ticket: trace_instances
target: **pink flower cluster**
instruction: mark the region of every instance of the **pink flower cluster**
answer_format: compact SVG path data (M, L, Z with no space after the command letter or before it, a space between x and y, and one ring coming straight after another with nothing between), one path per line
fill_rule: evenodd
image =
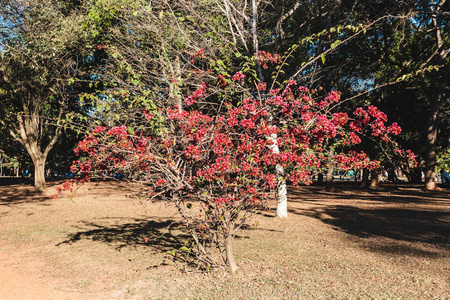
M194 92L192 95L188 96L185 100L186 105L190 106L197 102L198 100L204 96L208 86L206 82L204 82L200 88L195 91Z
M231 80L234 81L241 81L245 79L245 75L239 72L237 72L232 76Z
M273 54L263 51L259 51L256 55L256 60L262 65L264 69L267 69L268 67L267 63L271 63L275 64L280 61L281 61L281 56L277 54Z

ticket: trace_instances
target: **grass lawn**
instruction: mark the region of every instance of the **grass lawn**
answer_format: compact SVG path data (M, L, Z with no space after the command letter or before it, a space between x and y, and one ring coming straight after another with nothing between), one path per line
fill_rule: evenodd
M51 199L56 182L43 194L36 194L28 183L0 185L0 299L450 299L450 189L431 192L422 191L420 186L383 184L378 190L361 190L352 183L338 183L332 193L316 186L298 188L289 190L289 217L285 219L274 218L274 205L252 218L250 225L235 241L235 252L239 270L235 275L221 269L211 273L183 272L183 264L170 258L166 252L180 246L187 236L178 225L179 218L175 210L160 202L151 203L144 207L123 188L114 182L96 182L84 186L75 194L75 204L67 197Z

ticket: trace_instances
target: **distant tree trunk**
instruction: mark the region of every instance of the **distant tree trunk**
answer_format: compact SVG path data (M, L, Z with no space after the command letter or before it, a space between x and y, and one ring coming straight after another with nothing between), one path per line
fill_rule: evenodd
M332 166L330 166L327 171L326 178L325 189L326 191L330 191L333 190L333 179L334 167Z
M33 162L34 166L34 180L35 190L42 191L46 189L45 176L45 162L48 154L61 134L61 128L57 127L54 135L42 152L41 147L42 142L40 129L41 125L41 118L36 113L30 115L26 113L18 117L18 133L10 131L11 135L25 147Z
M328 191L334 190L333 189L333 176L335 167L334 165L330 163L327 170L326 177L325 190ZM334 156L335 152L333 147L332 146L329 152L329 156L330 158L334 158Z
M445 65L444 69L440 77L438 73L433 80L433 92L431 96L431 106L432 106L426 132L426 145L427 151L426 155L425 176L425 188L428 190L433 190L436 188L435 177L437 143L437 133L438 129L437 127L440 108L445 100L444 93L445 95L446 80L450 72L450 66L445 62L450 49L444 49L444 42L441 35L441 30L437 21L437 14L432 14L432 21L435 28L437 43L438 54L437 57L438 65ZM435 6L431 5L430 7L433 12L438 12L447 0L440 0Z
M322 173L318 173L318 181L317 181L319 185L323 185L323 174Z
M398 179L395 172L395 170L393 167L389 169L388 172L388 181L396 182Z
M428 123L426 134L426 145L427 151L426 155L425 176L425 188L428 190L433 190L436 188L435 177L436 160L437 142L437 135L438 127L437 129L438 117L441 104L442 105L441 101L444 91L444 87L441 86L441 88L433 94L432 104L433 103L431 114Z
M380 171L377 169L375 169L371 171L371 182L370 187L373 188L377 188L379 185L379 177Z
M364 168L362 172L362 176L361 185L362 188L367 188L369 185L369 170L365 168Z

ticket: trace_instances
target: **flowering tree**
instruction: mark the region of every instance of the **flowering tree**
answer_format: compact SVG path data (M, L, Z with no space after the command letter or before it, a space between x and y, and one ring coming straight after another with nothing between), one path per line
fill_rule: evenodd
M319 170L331 162L337 167L342 169L378 167L378 162L370 161L366 153L351 151L352 146L361 142L360 135L369 135L391 144L391 137L401 132L397 123L387 126L387 116L372 105L368 109L358 108L351 116L339 111L340 93L334 90L321 99L313 99L309 89L291 80L280 89L268 89L266 84L247 81L243 73L237 72L226 81L223 74L219 74L216 81L209 84L226 85L246 93L236 94L232 104L228 99L216 104L214 110L198 103L208 94L208 83L204 83L184 101L188 110L180 110L178 106L157 110L142 109L129 115L128 126L122 125L109 128L98 126L79 144L75 151L81 157L73 164L72 171L80 176L80 181L87 181L93 175L107 175L122 174L141 196L149 200L158 199L175 204L193 240L192 248L183 247L187 254L202 268L215 267L226 265L234 272L237 268L233 255L232 240L253 211L263 207L269 192L278 190L287 180L294 185L311 183L313 171ZM326 151L325 147L329 142L341 140L348 151L339 153ZM242 88L251 83L256 89ZM67 183L64 189L72 189ZM268 62L259 59L263 65ZM412 159L414 154L408 153Z

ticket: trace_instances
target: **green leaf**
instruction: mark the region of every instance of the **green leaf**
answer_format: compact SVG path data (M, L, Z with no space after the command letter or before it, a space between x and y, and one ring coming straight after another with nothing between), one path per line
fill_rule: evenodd
M325 62L325 53L322 53L321 56L321 60L324 65Z
M341 41L342 40L337 40L333 42L330 47L332 49L336 48Z
M184 251L189 252L192 250L188 248L189 247L183 246L182 247L181 246L179 250L183 250Z

